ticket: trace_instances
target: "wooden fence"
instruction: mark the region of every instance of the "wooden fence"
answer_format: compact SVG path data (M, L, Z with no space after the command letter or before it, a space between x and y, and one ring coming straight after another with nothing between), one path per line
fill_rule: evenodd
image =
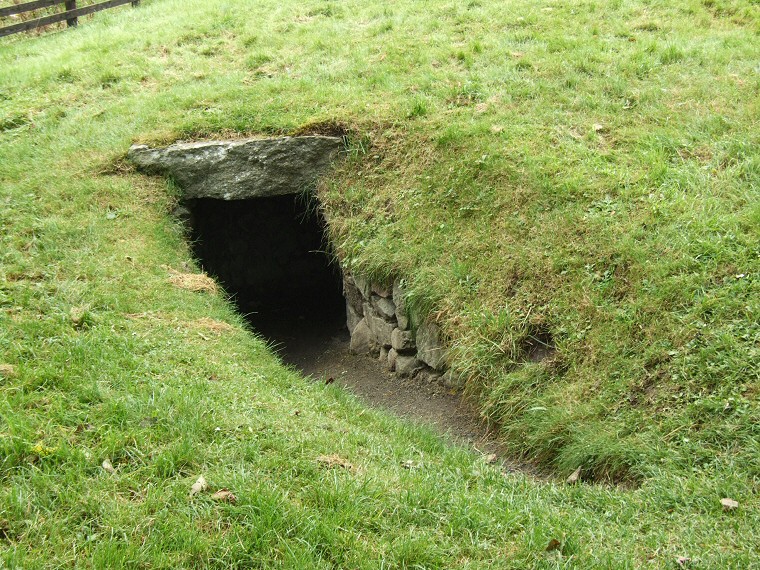
M0 37L6 36L59 22L66 21L68 27L76 26L78 22L78 17L83 16L103 10L126 4L139 5L139 0L109 0L90 5L77 8L77 0L35 0L0 8L0 17L7 17L49 7L63 3L65 11L50 15L28 20L8 26L0 27Z

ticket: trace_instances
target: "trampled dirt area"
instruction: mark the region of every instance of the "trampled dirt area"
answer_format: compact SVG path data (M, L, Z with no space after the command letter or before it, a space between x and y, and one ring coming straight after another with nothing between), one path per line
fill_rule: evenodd
M431 427L456 443L469 446L488 460L491 453L495 455L507 471L520 471L535 475L534 470L528 465L508 459L486 424L481 419L473 407L461 395L442 386L436 382L429 382L419 377L402 379L385 369L379 361L369 356L349 354L349 335L342 316L300 315L295 318L275 319L254 323L255 328L273 343L274 347L284 361L319 382L333 381L353 393L372 406L385 409L408 420Z

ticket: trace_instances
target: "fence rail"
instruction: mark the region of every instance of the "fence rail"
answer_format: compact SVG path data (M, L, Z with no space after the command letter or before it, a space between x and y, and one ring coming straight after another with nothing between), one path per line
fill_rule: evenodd
M140 0L109 0L95 4L78 8L75 0L36 0L0 8L0 17L6 17L28 12L60 4L64 4L65 11L47 16L32 19L5 27L0 27L0 37L6 36L59 22L66 21L68 27L77 26L78 22L78 17L126 4L137 6Z

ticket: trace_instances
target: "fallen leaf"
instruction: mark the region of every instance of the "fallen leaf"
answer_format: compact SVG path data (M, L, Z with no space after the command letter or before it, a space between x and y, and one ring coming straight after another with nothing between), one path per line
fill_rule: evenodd
M116 470L108 459L105 459L102 463L102 465L101 465L104 470L110 474L115 474Z
M204 491L208 488L208 484L204 477L201 475L192 486L190 492L190 496L193 496L199 493Z
M16 377L16 371L14 366L9 364L0 364L0 378L10 379Z
M577 483L580 479L581 467L579 466L566 480L566 484L572 485Z
M233 493L226 489L221 489L213 494L210 499L221 502L225 502L233 504L237 501L237 497Z
M495 463L497 459L497 455L495 454L490 454L484 457L484 459L487 464L491 464Z
M329 468L340 467L351 471L354 467L351 463L336 454L330 455L321 455L316 458L317 462L325 465Z
M724 511L730 511L734 510L738 508L739 504L738 502L730 498L722 498L720 501Z
M551 552L559 549L561 545L560 541L554 538L549 541L549 542L546 548L546 552Z

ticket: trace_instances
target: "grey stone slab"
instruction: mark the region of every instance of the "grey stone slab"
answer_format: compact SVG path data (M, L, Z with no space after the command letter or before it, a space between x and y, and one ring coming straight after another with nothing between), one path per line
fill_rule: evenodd
M344 147L341 137L305 136L246 140L181 143L162 148L150 148L144 145L135 145L129 150L128 157L140 171L151 174L161 174L170 176L180 188L184 199L205 198L233 200L301 193L313 189L317 180L341 154Z

